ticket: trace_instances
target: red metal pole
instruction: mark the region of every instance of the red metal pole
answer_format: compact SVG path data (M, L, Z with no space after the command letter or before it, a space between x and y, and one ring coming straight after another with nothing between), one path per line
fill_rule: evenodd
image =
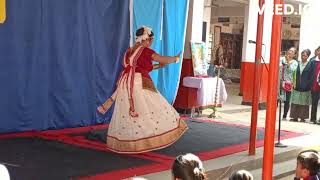
M275 129L276 119L277 99L279 68L279 63L281 44L281 33L282 19L282 15L278 15L274 14L273 18L272 31L271 43L270 62L269 76L268 85L267 108L266 115L264 146L263 165L262 180L272 180L273 165L274 151L274 145ZM283 0L274 0L274 8L278 4L283 4Z
M262 49L263 33L264 13L258 16L256 42L255 63L254 78L253 94L252 101L251 122L250 134L249 155L255 155L256 145L256 139L257 123L258 113L259 107L258 109L259 104L260 92L261 86L260 85L262 69L261 62ZM264 0L259 0L259 4L260 8L261 9L265 2Z

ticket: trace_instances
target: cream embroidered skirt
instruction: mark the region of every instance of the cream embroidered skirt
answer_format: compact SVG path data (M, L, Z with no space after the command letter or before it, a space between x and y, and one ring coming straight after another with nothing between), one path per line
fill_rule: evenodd
M115 106L111 121L108 129L107 142L107 148L112 151L119 153L141 153L155 150L167 147L177 141L188 128L186 124L175 110L160 93L145 89L142 86L142 78L140 73L136 73L135 78L133 92L133 97L135 110L138 114L138 117L131 117L129 114L129 107L130 107L127 88L125 83L120 83L118 86L117 95L115 101Z

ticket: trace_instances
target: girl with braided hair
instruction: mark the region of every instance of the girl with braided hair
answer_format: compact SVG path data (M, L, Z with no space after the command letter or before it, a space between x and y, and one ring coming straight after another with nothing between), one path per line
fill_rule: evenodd
M198 157L190 153L183 155L179 155L175 160L172 167L172 175L174 180L207 180L206 174L201 161Z
M296 178L295 179L299 180L303 179L304 180L320 180L320 163L319 154L317 151L313 150L307 150L300 152L297 158L296 174Z

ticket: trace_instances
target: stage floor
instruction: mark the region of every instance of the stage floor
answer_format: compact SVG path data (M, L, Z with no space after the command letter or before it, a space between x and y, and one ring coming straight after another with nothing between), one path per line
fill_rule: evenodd
M202 161L207 160L243 151L248 148L249 130L247 126L197 119L185 119L190 129L176 143L171 146L161 150L135 155L121 155L108 151L105 147L105 136L108 125L102 125L69 129L38 132L28 132L12 134L4 134L0 135L0 162L6 165L9 170L12 180L29 179L35 180L79 179L120 179L168 170L177 155L187 153L193 153L199 156ZM304 134L302 134L286 131L281 131L281 139L286 139L296 137ZM257 148L263 145L264 128L259 128L257 134Z

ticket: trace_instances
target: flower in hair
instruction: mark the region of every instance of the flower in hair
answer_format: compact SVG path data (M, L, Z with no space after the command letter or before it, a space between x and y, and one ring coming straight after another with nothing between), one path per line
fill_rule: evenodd
M143 30L144 30L142 35L138 36L136 36L136 42L141 43L143 41L148 39L152 33L152 29L146 26L142 26Z
M195 175L199 175L201 171L200 170L197 166L196 169L195 167L193 171Z

